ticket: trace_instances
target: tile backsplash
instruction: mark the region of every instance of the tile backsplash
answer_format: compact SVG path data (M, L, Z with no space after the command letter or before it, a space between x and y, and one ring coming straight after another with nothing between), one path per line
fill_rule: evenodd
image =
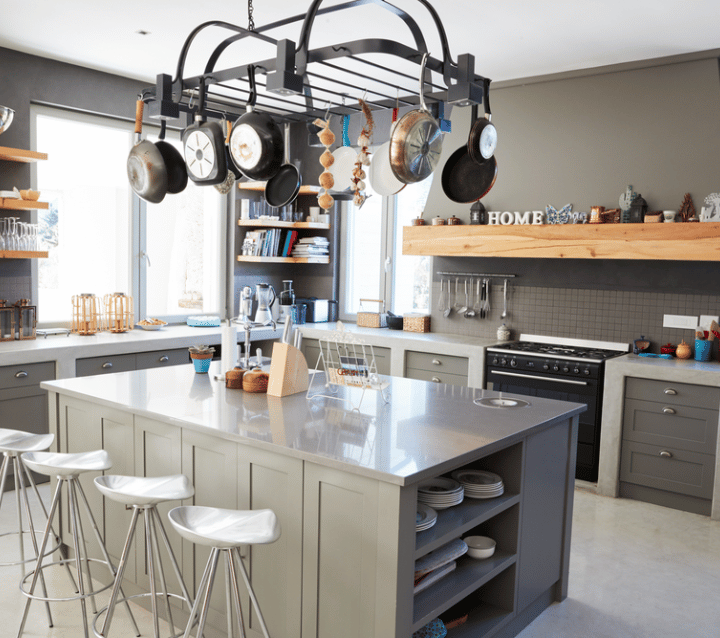
M21 299L31 299L32 289L32 278L29 276L9 276L5 277L0 277L0 299L5 299L9 305L13 305L17 301Z
M493 279L491 290L491 309L489 318L464 318L453 312L447 318L437 309L440 290L440 281L433 281L432 331L494 339L498 327L504 322L511 331L512 338L517 339L521 333L630 343L643 336L651 342L650 352L659 353L661 345L670 342L677 345L683 338L690 344L694 339L694 331L663 327L663 314L720 316L720 297L695 294L656 293L566 288L530 287L515 284L511 278L508 285L508 317L501 320L503 283L501 279ZM463 278L459 279L460 298L464 302ZM454 292L454 277L450 289Z

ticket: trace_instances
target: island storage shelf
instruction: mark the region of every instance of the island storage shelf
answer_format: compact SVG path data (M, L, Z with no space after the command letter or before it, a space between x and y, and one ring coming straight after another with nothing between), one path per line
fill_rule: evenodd
M490 257L662 260L702 261L720 261L720 223L656 223L652 224L581 224L549 225L507 225L408 226L403 228L403 255Z

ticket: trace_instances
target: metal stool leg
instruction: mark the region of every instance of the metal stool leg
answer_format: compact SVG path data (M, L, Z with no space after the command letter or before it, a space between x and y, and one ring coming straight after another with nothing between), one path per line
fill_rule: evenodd
M234 595L235 610L240 632L240 638L246 638L241 602L237 578L232 551L228 550L226 554L226 565L228 566L230 573L230 580ZM228 606L228 614L230 614L230 609Z
M33 577L29 591L32 595L37 584L37 581L41 573L41 568L42 560L50 533L52 516L54 516L60 497L62 481L58 480L51 504L48 520L38 553L38 557ZM32 598L27 598L19 630L16 638L21 638L27 618Z
M188 623L183 638L190 638L190 633L197 617L200 605L203 604L203 613L205 613L205 604L209 602L209 595L207 589L212 589L212 579L214 576L214 568L217 563L217 550L213 548L205 568L189 618ZM198 631L195 638L202 638L202 630L205 628L198 626ZM207 595L202 595L205 591Z
M7 472L8 462L8 454L4 452L2 466L0 470L1 477L0 480L0 507L2 506L2 502L3 498Z
M76 486L79 485L79 478L68 480L68 489L72 490L77 514L78 532L78 536L82 550L81 553L81 561L84 563L90 592L94 589L90 567L90 563L88 555L81 515L80 516L79 501ZM90 601L92 613L97 615L97 609L95 600L95 596L91 596Z
M155 507L150 510L155 524L155 528L160 530L162 539L169 556L176 576L189 609L193 608L193 600L188 591L181 573L178 563L161 519Z
M13 462L15 467L16 485L16 490L19 494L20 490L24 498L25 511L28 522L32 544L37 557L39 557L37 541L35 537L35 532L28 498L24 483L20 466L22 465L21 460L13 456ZM46 599L48 596L44 576L41 570L40 578L43 595ZM49 627L53 627L53 622L49 603L47 600L45 604L49 623ZM19 532L22 536L22 525Z
M117 573L103 541L97 524L81 484L78 481L77 487L90 521L104 559L114 580ZM124 603L128 613L136 635L140 637L140 633L137 624L130 608L129 604L126 599ZM123 598L125 597L124 592L120 586L120 592Z
M145 516L148 523L152 543L151 548L155 555L157 562L157 569L160 580L160 585L165 603L167 617L167 621L170 625L171 633L174 634L175 627L170 602L170 598L165 577L164 570L158 544L154 518L150 510L154 510L155 506L145 509Z
M150 517L146 514L144 518L145 534L146 554L147 559L150 584L151 598L151 603L154 625L154 634L155 638L159 638L159 619L157 605L157 594L155 578L155 568L153 554L152 537L150 527Z
M75 558L79 587L81 596L80 600L81 604L84 634L85 638L89 638L89 631L87 615L87 607L85 597L85 591L82 567L81 551L78 530L78 523L79 513L77 510L77 504L75 500L74 492L69 483L74 478L70 477L68 480L68 492L69 508L72 532L75 549ZM92 589L92 582L90 586Z
M241 572L249 594L252 603L256 611L265 638L270 638L261 610L247 574L244 564L237 548L233 548L236 554L239 562Z

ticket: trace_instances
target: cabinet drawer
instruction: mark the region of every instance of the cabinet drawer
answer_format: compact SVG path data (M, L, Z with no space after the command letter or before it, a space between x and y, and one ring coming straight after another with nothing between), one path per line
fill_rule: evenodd
M55 379L55 362L44 362L40 363L35 363L18 365L4 366L0 367L0 389L9 389L34 385L38 385L42 381Z
M656 401L668 404L679 405L684 405L717 410L720 409L720 388L655 380L629 377L626 381L626 397L650 401Z
M468 359L464 357L437 354L413 351L406 352L406 369L411 369L433 371L467 376L468 372Z
M136 367L138 370L158 367L185 364L190 362L189 352L187 348L176 349L163 351L142 352L136 354Z
M632 441L624 440L622 444L620 479L627 482L706 499L712 499L715 458L714 456L666 447L649 445Z
M428 381L453 385L466 386L468 385L468 379L467 375L452 374L439 371L430 371L415 369L408 369L406 372L406 378Z
M718 424L718 411L680 405L626 398L623 425L623 439L660 446L670 446L684 450L706 454L715 455Z
M131 371L135 370L136 358L136 354L128 354L124 355L116 355L79 359L76 362L76 377L88 376L118 372Z

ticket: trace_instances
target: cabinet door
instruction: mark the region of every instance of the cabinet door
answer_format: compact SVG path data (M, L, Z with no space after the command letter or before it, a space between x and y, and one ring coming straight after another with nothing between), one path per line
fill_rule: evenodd
M243 553L247 569L271 636L290 638L300 638L302 593L303 475L303 464L301 460L238 444L238 492L240 509L272 509L278 517L282 531L280 539L273 544L248 547ZM260 625L254 612L249 613L249 598L241 582L241 593L243 597L243 609L248 610L245 617L249 638L262 637Z
M182 470L181 459L181 428L139 416L135 416L135 475L143 477L180 474ZM146 561L138 561L136 581L144 590L149 591L150 587ZM170 542L178 561L181 554L181 538L177 534L168 532ZM135 546L139 557L145 555L144 533L140 528L136 534ZM173 502L159 504L157 510L164 524L167 520L167 513L179 503ZM168 561L165 571L168 587L174 592L179 589L174 583L174 575Z
M237 456L237 444L215 437L184 429L182 433L182 471L194 484L195 494L191 504L230 509L238 509ZM193 597L197 595L197 588L199 584L210 553L209 548L199 545L183 541L182 569L185 583ZM225 588L223 584L224 566L221 562L218 566L218 571L211 599L208 623L221 630L225 628L226 609ZM174 508L181 503L173 503Z
M302 632L303 638L365 638L369 636L400 636L409 632L412 615L412 603L408 596L414 541L400 543L401 533L411 531L402 525L401 487L384 484L372 479L319 466L306 462L304 502ZM403 557L400 545L410 549L410 555ZM397 583L409 585L401 591Z

